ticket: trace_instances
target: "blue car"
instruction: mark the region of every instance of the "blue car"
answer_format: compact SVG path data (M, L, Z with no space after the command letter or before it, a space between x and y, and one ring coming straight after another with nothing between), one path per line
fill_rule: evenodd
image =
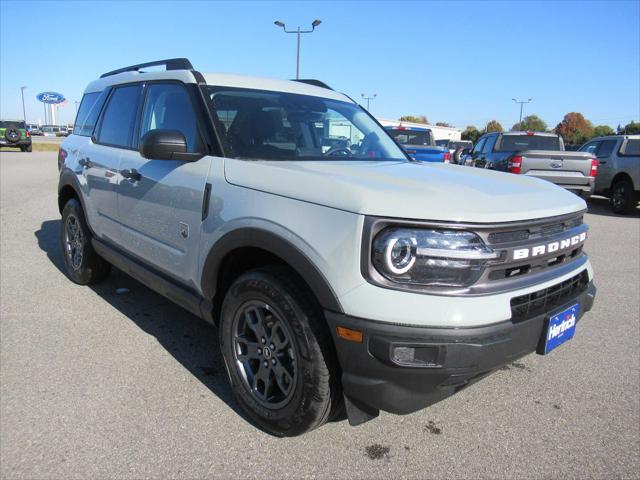
M441 163L450 163L451 155L447 148L435 145L433 134L431 130L427 128L413 127L396 126L392 127L384 127L394 139L406 152L409 156L418 161Z

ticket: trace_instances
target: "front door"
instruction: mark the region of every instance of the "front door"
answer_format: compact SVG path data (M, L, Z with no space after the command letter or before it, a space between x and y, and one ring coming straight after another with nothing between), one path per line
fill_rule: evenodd
M120 179L118 187L118 216L121 223L121 245L132 254L184 283L195 282L193 265L197 262L204 190L212 157L204 156L196 161L160 160L143 158L137 151L131 150L123 153L120 165ZM152 83L147 85L140 123L139 139L147 132L154 129L177 130L184 134L190 153L201 152L203 143L189 95L185 87L178 83Z

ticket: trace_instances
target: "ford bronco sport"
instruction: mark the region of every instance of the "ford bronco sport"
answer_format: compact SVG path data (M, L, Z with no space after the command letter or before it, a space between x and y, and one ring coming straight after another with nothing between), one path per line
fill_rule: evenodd
M196 72L185 58L130 66L104 75L87 86L72 133L59 149L59 207L61 214L61 241L68 277L80 285L104 280L112 264L217 327L230 383L239 403L261 428L278 436L297 435L317 427L344 411L353 426L376 417L380 410L406 415L450 396L507 363L535 351L544 355L573 337L579 318L592 307L595 291L591 266L583 248L588 228L583 222L585 201L547 181L492 171L412 161L365 109L316 80L287 81ZM327 148L325 139L343 136L348 129L349 148L340 144ZM162 64L167 70L144 73L145 68Z

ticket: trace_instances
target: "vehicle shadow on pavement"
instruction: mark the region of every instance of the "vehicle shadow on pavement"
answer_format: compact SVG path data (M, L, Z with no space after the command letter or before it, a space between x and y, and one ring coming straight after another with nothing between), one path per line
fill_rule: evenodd
M634 212L624 215L614 213L611 208L609 202L608 198L596 196L591 196L587 202L588 206L588 213L596 215L607 216L622 218L640 218L640 207L637 207Z
M242 410L234 397L228 382L223 361L218 345L218 330L117 269L113 268L110 274L104 282L88 287L137 325L141 330L154 337L176 360L213 393L250 424L259 429ZM59 237L60 219L43 221L40 229L35 232L39 247L44 251L49 259L66 278L64 262Z

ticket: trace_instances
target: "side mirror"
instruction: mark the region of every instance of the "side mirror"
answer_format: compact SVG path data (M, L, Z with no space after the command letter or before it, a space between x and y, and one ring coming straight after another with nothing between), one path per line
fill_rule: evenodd
M154 129L147 132L141 139L139 149L141 156L148 159L167 160L188 160L186 157L193 155L187 153L187 145L185 137L183 133L177 130Z

